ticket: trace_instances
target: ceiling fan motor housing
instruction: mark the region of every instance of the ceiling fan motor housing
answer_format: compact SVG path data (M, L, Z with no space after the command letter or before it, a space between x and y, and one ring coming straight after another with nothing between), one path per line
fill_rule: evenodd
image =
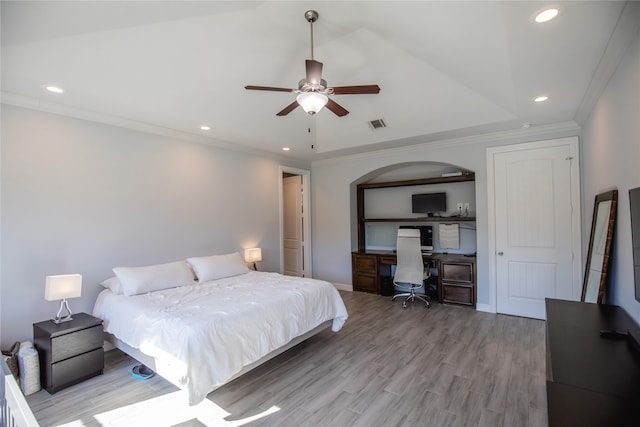
M309 92L317 92L327 94L332 94L333 92L332 88L327 88L327 82L323 79L321 79L320 84L314 84L309 82L304 78L299 81L298 88L299 93Z

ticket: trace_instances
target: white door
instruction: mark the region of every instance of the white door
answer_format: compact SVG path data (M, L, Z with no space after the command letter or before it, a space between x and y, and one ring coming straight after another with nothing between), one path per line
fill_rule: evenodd
M495 252L496 312L542 319L546 318L544 301L545 297L572 300L578 300L580 296L580 233L578 164L577 139L570 138L541 143L521 144L492 151L494 198L493 216L495 235Z
M292 176L283 179L283 254L284 274L286 275L302 277L304 268L304 246L303 223L302 176Z

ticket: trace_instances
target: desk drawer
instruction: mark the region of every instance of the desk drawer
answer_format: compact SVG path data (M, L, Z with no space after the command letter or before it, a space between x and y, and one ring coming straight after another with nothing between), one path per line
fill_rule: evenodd
M359 274L354 274L354 282L353 284L354 290L374 293L378 293L377 284L377 275Z
M440 264L440 273L442 281L452 281L464 283L474 283L473 263L465 263L442 261Z
M465 285L450 284L442 283L442 301L446 303L453 303L467 305L474 305L474 290L473 286Z
M370 272L373 274L375 274L377 270L377 264L375 256L367 256L356 255L354 258L354 269L359 272Z
M397 257L393 256L394 257L390 256L386 257L387 256L381 256L380 259L380 263L383 264L392 265L396 265L397 263Z

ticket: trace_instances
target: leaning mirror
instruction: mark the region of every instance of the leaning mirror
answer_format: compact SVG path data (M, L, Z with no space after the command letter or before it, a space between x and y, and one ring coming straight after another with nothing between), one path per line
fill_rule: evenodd
M588 251L583 284L582 297L582 302L597 303L602 303L606 289L607 277L611 251L611 245L613 237L615 222L617 203L617 190L613 190L608 192L600 194L596 196Z

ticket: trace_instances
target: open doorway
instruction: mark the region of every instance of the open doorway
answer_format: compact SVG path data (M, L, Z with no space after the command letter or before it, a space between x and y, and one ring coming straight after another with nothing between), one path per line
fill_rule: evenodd
M280 171L282 183L280 187L280 242L281 264L280 269L283 275L302 277L311 277L311 222L309 189L310 171L281 166Z

